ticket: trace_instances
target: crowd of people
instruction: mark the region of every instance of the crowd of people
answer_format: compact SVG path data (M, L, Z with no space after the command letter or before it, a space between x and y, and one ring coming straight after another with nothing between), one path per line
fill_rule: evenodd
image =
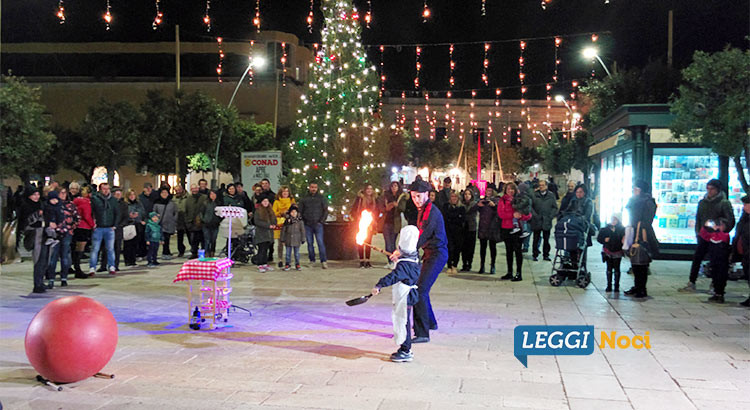
M201 248L207 257L213 257L225 244L216 244L219 230L227 226L215 210L221 206L235 206L246 210L247 221L255 225L254 243L259 248L257 263L262 272L273 269L267 264L273 261L275 241L280 267L288 270L293 266L300 270L299 247L307 241L310 261L314 263L316 256L314 245L317 241L321 267L326 270L327 264L322 225L328 213L327 201L318 191L317 184L311 183L306 194L296 204L288 187L281 187L278 194L273 192L267 179L253 186L252 194L248 195L240 182L224 185L215 190L209 190L207 180L201 179L198 184L191 184L189 193L180 185L172 187L164 181L157 191L151 183L145 183L140 193L104 183L82 186L76 182L59 184L53 181L40 189L33 185L20 186L15 193L9 192L7 217L16 224L16 248L23 247L32 254L34 277L33 293L43 293L53 288L58 274L61 287L67 286L69 274L83 280L104 271L114 276L120 269L121 256L125 267L133 267L145 259L148 268L159 265L159 259L167 260L177 257L197 258ZM238 234L225 228L226 238L235 238ZM81 267L82 261L88 258L88 270ZM175 240L177 253L173 253Z

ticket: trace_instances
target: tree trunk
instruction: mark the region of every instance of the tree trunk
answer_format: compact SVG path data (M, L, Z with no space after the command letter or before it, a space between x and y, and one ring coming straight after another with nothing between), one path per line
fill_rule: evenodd
M738 174L738 178L743 190L746 194L750 194L750 187L746 177L745 170L742 166L741 162L741 158L739 155L734 157L733 158L736 170ZM747 148L745 149L746 163L748 163L748 152Z
M113 158L114 159L111 159L110 163L107 167L107 183L108 183L110 187L114 187L114 178L118 167L117 160Z

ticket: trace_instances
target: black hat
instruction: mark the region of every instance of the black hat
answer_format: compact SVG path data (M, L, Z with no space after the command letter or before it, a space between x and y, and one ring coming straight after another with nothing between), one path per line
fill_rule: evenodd
M409 190L413 192L418 192L420 193L429 192L432 188L430 184L422 180L416 180L409 186Z
M716 179L712 179L707 182L707 186L712 186L716 188L717 190L721 191L723 187L722 183L720 180Z
M746 195L741 198L741 202L744 204L746 204L750 203L750 195Z
M634 187L638 188L644 193L650 192L650 187L648 183L646 181L639 179L634 182Z

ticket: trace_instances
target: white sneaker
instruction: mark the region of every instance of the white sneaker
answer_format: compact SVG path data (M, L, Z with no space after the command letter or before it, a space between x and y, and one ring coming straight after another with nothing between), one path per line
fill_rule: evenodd
M264 273L268 271L267 270L265 266L266 265L260 265L262 266L258 266L258 269L260 273Z
M321 265L322 269L327 269L328 267L328 266L327 262L322 262Z
M514 234L520 231L522 229L518 228L513 228L511 232L509 233Z
M89 270L89 275L94 275L96 273L96 269L95 267L91 267Z
M110 266L109 269L109 273L110 275L114 275L116 274L116 270L114 266Z

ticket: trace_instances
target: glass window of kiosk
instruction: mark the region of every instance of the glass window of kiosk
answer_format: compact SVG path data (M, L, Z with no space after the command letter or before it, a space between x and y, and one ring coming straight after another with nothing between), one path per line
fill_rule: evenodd
M613 214L619 212L622 216L622 223L627 226L629 219L628 211L625 207L629 199L632 195L632 187L633 171L632 163L633 159L631 149L623 152L603 157L601 161L600 202L600 219L603 225L609 223Z
M658 206L653 226L658 240L663 243L676 244L696 244L695 219L699 201L703 198L706 192L706 184L710 179L718 177L718 169L719 165L718 156L703 148L655 148L653 152L652 185L654 197Z

